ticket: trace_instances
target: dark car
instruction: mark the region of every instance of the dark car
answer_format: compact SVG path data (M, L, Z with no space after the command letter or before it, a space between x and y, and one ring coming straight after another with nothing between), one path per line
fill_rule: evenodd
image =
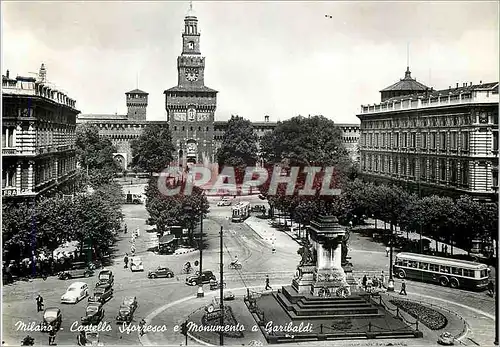
M148 274L148 278L154 279L157 278L172 278L175 276L174 275L173 271L166 267L159 267L154 271L149 271Z
M104 316L104 311L103 306L101 303L97 302L92 302L87 305L86 312L86 316L85 316L81 318L82 324L97 324L101 321Z
M79 346L101 346L105 345L99 340L99 333L95 331L85 331L85 330L80 332L77 337L77 341Z
M110 299L113 295L113 289L111 285L98 285L94 290L93 296L89 296L88 301L91 302L99 302L103 304Z
M216 278L212 271L203 271L201 277L201 283L203 284L207 284L211 282L209 281L216 281ZM186 279L186 284L191 285L189 286L194 286L199 284L200 278L198 271L195 275L189 276Z
M62 313L60 309L56 307L50 307L46 309L45 310L43 316L42 331L48 332L51 330L55 330L56 332L60 329L62 322Z
M134 313L138 306L137 302L136 297L126 297L120 306L118 314L116 318L117 323L126 323L130 324L132 322Z
M93 276L94 272L90 267L85 264L85 262L75 262L70 270L62 271L58 274L59 279L65 280L75 278L84 277L88 277Z
M111 270L101 270L98 276L98 282L96 283L96 287L99 286L112 286L114 283L114 276Z

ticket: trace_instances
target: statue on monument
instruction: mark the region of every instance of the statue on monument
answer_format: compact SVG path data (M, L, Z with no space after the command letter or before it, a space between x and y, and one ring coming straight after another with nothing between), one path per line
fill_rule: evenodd
M314 265L315 263L315 256L313 248L312 250L312 245L308 242L296 252L300 255L301 255L301 260L299 264L299 266L310 265Z
M350 231L348 229L342 240L342 244L341 261L342 266L347 265L348 263L347 259L348 251L348 243L350 235Z

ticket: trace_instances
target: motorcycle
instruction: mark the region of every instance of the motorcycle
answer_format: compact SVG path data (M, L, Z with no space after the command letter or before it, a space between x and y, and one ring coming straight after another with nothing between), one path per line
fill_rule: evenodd
M229 269L235 269L237 270L242 269L242 264L241 264L237 262L231 262L229 265Z

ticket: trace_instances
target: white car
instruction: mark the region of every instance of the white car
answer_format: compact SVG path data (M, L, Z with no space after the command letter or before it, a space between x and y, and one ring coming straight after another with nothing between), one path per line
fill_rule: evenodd
M176 249L174 253L176 255L184 254L186 253L190 253L196 250L194 248L186 247L181 247L177 249Z
M88 286L86 283L82 282L73 282L68 288L66 292L61 298L61 303L71 303L75 304L81 300L88 296Z
M140 257L134 257L130 259L130 268L132 272L139 271L144 271L144 268L142 260Z

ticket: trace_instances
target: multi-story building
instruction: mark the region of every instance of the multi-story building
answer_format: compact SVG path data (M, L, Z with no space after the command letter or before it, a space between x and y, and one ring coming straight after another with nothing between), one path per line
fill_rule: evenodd
M408 69L404 79L382 92L382 102L378 104L361 106L361 113L357 115L361 122L360 156L362 177L373 181L397 183L422 194L440 194L454 196L469 194L478 199L484 200L495 199L498 188L498 109L499 103L498 82L473 84L470 82L440 90L426 87L412 79ZM398 91L399 96L386 95L394 90Z
M47 82L45 65L42 64L37 78L19 76L11 78L8 70L2 77L2 197L33 198L42 195L49 195L57 192L64 193L72 192L76 172L75 137L76 117L79 112L76 108L76 102L59 89Z
M131 163L132 157L131 142L136 139L141 135L143 129L149 124L157 124L163 126L168 126L166 122L162 121L147 121L148 93L138 89L125 93L126 99L127 115L109 114L80 114L77 119L77 124L91 124L97 126L99 130L99 135L110 139L116 149L114 157L123 169L127 169Z
M204 76L205 64L205 57L201 57L200 44L200 34L198 30L198 20L191 7L184 20L185 26L182 36L182 54L177 58L178 85L165 91L165 106L167 113L167 121L170 127L174 144L176 148L176 158L183 166L187 163L209 163L215 161L215 153L213 148L214 128L214 115L217 104L217 91L205 86Z

